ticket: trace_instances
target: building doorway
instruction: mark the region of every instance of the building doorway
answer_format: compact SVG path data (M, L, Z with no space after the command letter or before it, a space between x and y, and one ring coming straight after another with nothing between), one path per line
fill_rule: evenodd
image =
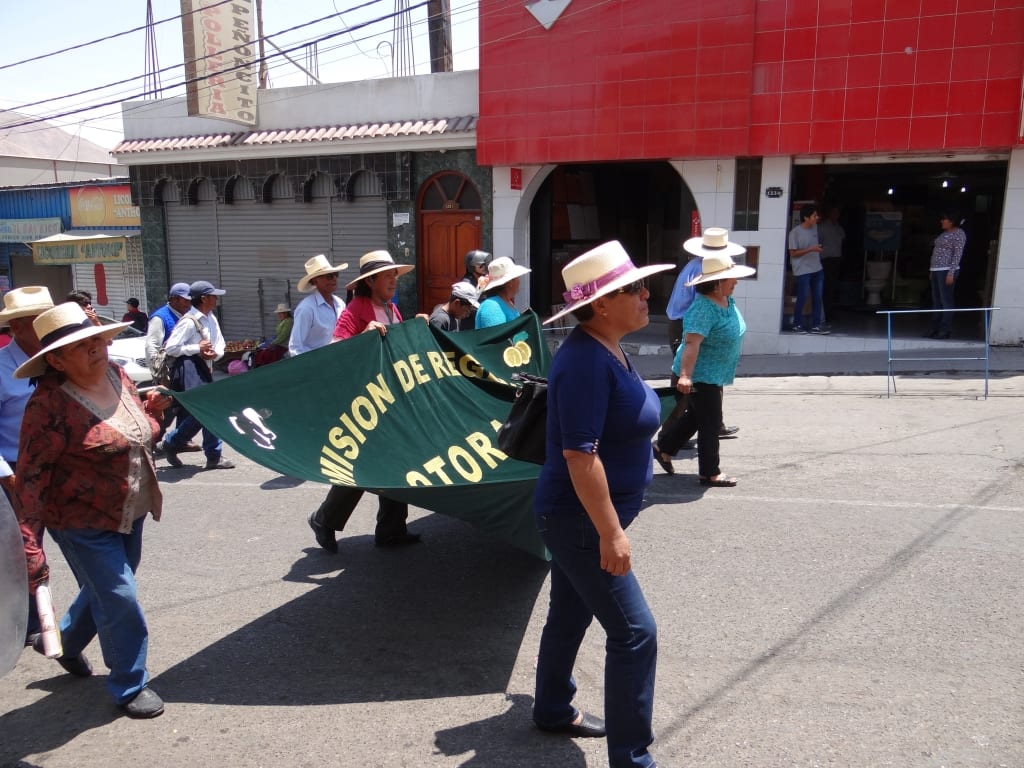
M464 257L467 252L481 247L481 200L479 191L470 179L457 171L444 171L429 178L420 190L417 203L419 256L418 263L418 298L420 311L430 313L436 305L449 300L452 285L464 275Z
M666 162L558 165L542 183L530 206L531 307L543 316L549 315L555 306L563 303L561 268L573 258L600 243L614 239L620 240L637 265L656 263L679 263L682 242L690 233L691 212L696 209L694 198L676 170ZM649 282L651 315L663 314L675 279L674 271L653 275Z
M1003 215L1008 169L1006 160L947 159L940 161L916 162L794 164L791 200L816 202L823 221L831 209L838 209L838 220L845 233L839 262L831 286L826 279L826 315L835 332L847 331L870 335L884 334L884 317L876 315L877 309L896 308L901 309L930 308L929 268L933 244L940 231L939 216L950 215L960 221L968 239L956 285L956 307L991 307L998 254L998 239ZM984 323L980 313L955 313L954 336L980 339ZM879 220L879 214L898 224L898 241L878 243L881 235L870 222ZM918 334L931 324L931 315L906 316L901 335ZM869 272L885 273L884 285L870 285ZM883 262L884 270L878 270L874 263Z

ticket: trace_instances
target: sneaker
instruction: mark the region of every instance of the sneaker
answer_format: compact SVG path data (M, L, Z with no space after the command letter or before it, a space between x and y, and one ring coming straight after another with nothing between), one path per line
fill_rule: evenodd
M801 326L795 325L791 325L786 328L787 331L798 334L804 334L808 332Z
M236 466L232 461L221 458L217 460L210 459L206 461L205 468L207 470L222 469L232 469Z
M826 335L830 333L830 330L822 326L814 326L808 331L812 334L822 335Z

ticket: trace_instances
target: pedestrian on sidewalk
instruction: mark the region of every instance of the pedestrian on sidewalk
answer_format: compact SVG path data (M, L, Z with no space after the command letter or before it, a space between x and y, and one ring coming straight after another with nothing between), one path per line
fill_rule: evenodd
M821 254L824 249L820 242L817 224L819 217L817 207L813 204L804 204L800 210L801 223L791 230L788 237L788 253L796 288L795 304L789 330L799 333L825 334L829 331L823 326L824 320L823 298L824 292L824 268L821 261ZM812 315L806 319L803 314L804 305L809 295L812 303Z
M941 234L935 239L930 267L930 277L933 309L949 310L955 307L955 284L966 244L966 234L957 224L954 215L944 213L940 218ZM933 330L925 337L939 339L949 339L952 331L952 313L947 311L933 313Z

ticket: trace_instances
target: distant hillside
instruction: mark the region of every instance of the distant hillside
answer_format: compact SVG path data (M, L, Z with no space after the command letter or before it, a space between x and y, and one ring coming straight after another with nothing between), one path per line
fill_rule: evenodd
M0 110L0 157L15 157L38 158L82 163L115 164L116 160L109 154L108 150L49 123L43 122L12 129L4 129L4 125L30 120L32 116L12 111Z

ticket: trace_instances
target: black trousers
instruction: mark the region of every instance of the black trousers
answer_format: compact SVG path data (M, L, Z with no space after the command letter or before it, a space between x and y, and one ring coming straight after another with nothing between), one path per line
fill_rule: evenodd
M362 489L336 485L331 487L329 493L316 512L315 518L318 523L337 532L343 530L364 492ZM375 539L379 542L388 542L405 535L407 531L408 505L404 503L380 495L375 534Z
M685 412L675 421L666 422L657 439L658 449L673 456L697 433L698 468L700 477L710 478L720 474L719 429L722 423L723 387L698 382L693 384L692 389L688 396L688 405Z

